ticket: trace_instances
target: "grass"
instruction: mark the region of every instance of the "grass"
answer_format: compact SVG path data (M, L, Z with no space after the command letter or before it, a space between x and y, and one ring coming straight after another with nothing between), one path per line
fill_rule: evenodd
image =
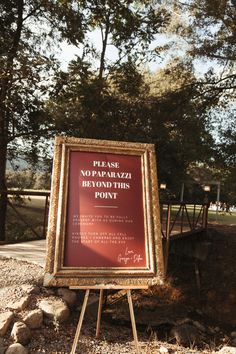
M236 225L236 213L235 211L231 213L231 215L228 213L223 213L208 209L208 223L224 225ZM181 204L177 205L172 205L171 210L171 220L173 220L178 212ZM188 204L187 205L187 209L190 219L193 217L194 209L194 205ZM195 211L195 221L199 214L201 207L201 205L197 205ZM163 212L164 218L166 217L167 213L167 207L165 204L163 207ZM184 211L184 220L187 221L186 211L185 213ZM181 218L181 211L177 219L180 220Z
M43 236L44 213L45 201L45 197L34 196L28 197L27 196L18 201L11 200L12 204L16 207L17 210L29 226L34 229L39 236ZM10 206L8 206L7 223L7 241L10 242L22 241L36 239L37 237L34 233L20 218ZM208 221L210 224L231 225L236 225L236 212L233 212L231 215L227 213L223 214L209 209L208 214ZM172 205L171 214L171 219L174 219L179 209L180 205ZM189 204L188 203L187 208L190 219L193 217L194 206ZM201 206L197 205L195 212L195 221L200 211ZM167 212L167 207L165 204L163 207L163 215L165 220ZM187 221L186 213L184 213L184 220ZM181 218L181 212L178 217L179 222Z
M16 242L36 239L43 236L44 213L45 201L45 197L31 196L33 197L23 197L19 200L10 199L11 203L19 214L17 214L13 208L8 204L7 214L6 237L7 242Z
M210 210L208 212L208 222L210 223L214 223L224 225L236 225L236 212L232 212L232 214L226 213L224 214L220 212L217 213L216 211Z

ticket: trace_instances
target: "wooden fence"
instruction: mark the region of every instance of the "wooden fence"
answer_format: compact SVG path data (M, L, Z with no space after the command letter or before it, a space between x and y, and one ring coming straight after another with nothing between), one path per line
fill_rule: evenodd
M160 202L160 208L162 232L162 236L168 248L169 246L170 239L181 238L193 233L200 232L207 228L208 210L208 205L206 204L180 203L174 202ZM20 190L16 190L12 189L7 191L8 199L8 205L22 222L32 231L37 238L46 238L48 213L50 200L50 191ZM30 225L25 216L15 204L14 202L14 198L19 197L45 197L44 208L42 209L43 217L43 231L41 235L34 229L33 225Z

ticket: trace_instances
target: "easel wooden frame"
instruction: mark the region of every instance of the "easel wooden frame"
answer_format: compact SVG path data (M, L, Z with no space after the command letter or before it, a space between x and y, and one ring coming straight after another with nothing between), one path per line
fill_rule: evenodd
M86 290L82 307L74 339L72 347L70 354L75 354L79 339L80 334L85 313L90 292L90 290L100 290L99 299L97 318L96 331L96 338L99 338L101 324L102 304L103 298L103 294L105 289L110 289L125 290L127 294L127 298L129 307L131 323L135 346L137 354L141 354L139 346L137 332L135 318L134 314L132 298L131 294L131 290L138 289L148 289L148 285L140 286L126 286L128 287L112 286L107 285L105 286L91 286L93 287L79 286L71 287L69 288L75 290L82 289Z

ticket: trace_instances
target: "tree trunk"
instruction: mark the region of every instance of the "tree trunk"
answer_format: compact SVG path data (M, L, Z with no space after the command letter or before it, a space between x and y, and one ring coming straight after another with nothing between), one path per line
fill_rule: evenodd
M5 229L6 223L7 203L7 197L6 190L7 192L6 183L6 170L7 150L7 146L4 142L0 140L0 241L5 241L6 235Z
M105 58L107 46L109 33L110 27L110 15L108 12L106 19L106 26L103 34L103 30L101 28L102 36L102 50L100 60L99 76L99 81L101 82L102 80L105 67Z
M13 75L14 63L14 59L16 58L22 31L23 22L23 18L24 0L18 0L16 28L14 35L12 39L12 45L9 46L9 49L6 62L5 73L0 79L0 241L4 241L6 235L5 228L6 224L7 202L7 197L6 190L7 192L6 181L6 169L7 153L7 149L9 130L9 111L6 102L10 100L10 95Z

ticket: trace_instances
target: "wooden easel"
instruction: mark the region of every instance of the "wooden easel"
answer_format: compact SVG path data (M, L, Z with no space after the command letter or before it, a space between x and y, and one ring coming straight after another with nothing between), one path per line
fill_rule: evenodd
M70 289L76 290L81 289L86 290L82 307L79 320L76 331L72 347L70 354L75 354L76 349L80 334L81 329L88 300L90 291L95 289L100 290L98 310L97 318L96 333L96 338L98 338L100 333L100 329L102 309L103 294L105 289L126 290L129 307L130 315L135 346L137 354L140 354L140 350L138 340L134 313L131 292L132 289L148 289L148 285L140 286L124 286L102 285L92 286L91 287L85 286L78 286L70 287Z

